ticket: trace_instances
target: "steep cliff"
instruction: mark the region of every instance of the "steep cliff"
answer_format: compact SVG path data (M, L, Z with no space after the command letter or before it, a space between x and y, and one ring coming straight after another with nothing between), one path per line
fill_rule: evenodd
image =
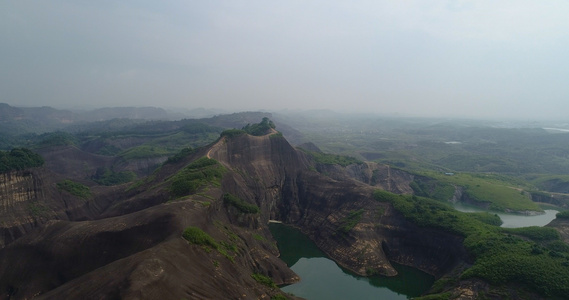
M300 228L324 251L343 266L359 274L375 273L395 276L391 261L417 267L439 277L466 259L459 237L415 226L393 210L389 203L375 201L372 196L375 187L352 179L332 178L315 171L314 165L304 153L296 150L280 134L270 134L258 137L244 134L231 137L223 137L208 147L200 149L180 162L165 165L151 176L134 185L103 189L93 189L93 198L82 203L73 201L55 188L53 177L9 179L15 182L26 182L10 192L18 197L2 201L9 207L43 198L53 213L48 215L0 251L0 299L43 298L119 298L154 299L158 298L227 299L249 299L268 298L280 294L279 290L256 281L257 276L269 276L276 284L291 283L299 279L278 257L278 252L267 226L269 219L275 219ZM221 182L202 183L195 192L180 196L172 192L172 179L203 157L212 158L224 167ZM209 246L192 245L181 237L183 231L190 226L199 228L212 238ZM228 193L244 202L236 206L224 200ZM352 172L373 171L382 167L375 166ZM206 173L206 169L191 167L198 172ZM238 206L259 208L245 211Z
M57 219L66 217L62 210L65 204L59 201L53 201L54 196L58 193L54 189L52 178L46 175L45 170L41 169L30 169L32 170L15 171L0 174L0 248L10 243L40 224L50 219Z
M238 137L222 139L209 150L208 155L220 161L229 169L235 171L228 174L224 180L224 188L253 201L262 208L265 218L273 218L298 227L312 238L321 249L343 266L359 274L375 273L390 275L397 274L383 248L389 248L394 261L419 268L437 276L441 275L465 258L464 251L454 251L462 247L460 238L422 229L403 221L401 216L390 214L391 210L387 204L374 201L372 195L374 187L360 182L371 181L375 173L376 186L384 179L383 184L395 191L410 191L409 187L404 188L406 182L410 182L413 178L406 173L397 171L395 175L391 175L387 167L374 164L366 164L355 167L351 166L342 171L337 165L332 173L321 170L325 175L313 170L310 160L303 152L294 150L283 137L275 136L254 137L243 135ZM398 236L407 235L415 242L401 243L401 239L394 239L393 235ZM449 244L448 251L440 251L444 243ZM398 176L398 180L390 176ZM359 179L355 181L349 177Z
M117 189L104 187L95 188L97 192L93 197L85 198L78 197L57 188L57 183L63 180L64 178L43 168L33 168L28 170L0 173L0 248L1 248L50 220L79 220L87 218L91 218L99 213L114 201Z

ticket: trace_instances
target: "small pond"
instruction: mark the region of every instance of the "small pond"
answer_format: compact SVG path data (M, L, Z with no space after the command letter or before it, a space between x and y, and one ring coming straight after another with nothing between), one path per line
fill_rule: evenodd
M270 230L277 241L282 260L301 277L301 282L280 288L284 291L309 300L358 299L364 300L369 299L406 299L418 296L430 288L435 280L432 276L413 268L398 265L394 266L400 274L395 277L383 277L379 276L365 277L358 276L340 267L317 248L311 240L297 229L283 224L269 224Z

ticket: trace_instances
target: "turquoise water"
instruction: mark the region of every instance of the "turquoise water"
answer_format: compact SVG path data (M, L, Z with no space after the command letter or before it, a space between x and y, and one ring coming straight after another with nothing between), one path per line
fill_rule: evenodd
M314 243L297 229L281 224L270 224L269 227L274 237L277 241L282 260L301 277L301 282L282 287L282 291L311 300L358 299L405 299L418 296L429 288L435 280L432 276L413 268L402 266L395 266L399 273L397 277L383 277L379 276L365 277L355 275L341 268L316 247Z

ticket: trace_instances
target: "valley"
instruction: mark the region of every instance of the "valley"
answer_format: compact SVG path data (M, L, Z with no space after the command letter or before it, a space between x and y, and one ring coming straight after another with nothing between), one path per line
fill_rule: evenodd
M550 153L536 162L520 163L524 157L506 153L520 144L510 134L528 135L524 130L467 128L462 131L444 129L417 131L415 121L390 125L347 122L312 119L307 123L286 115L250 112L199 119L133 121L117 119L60 127L61 131L9 135L10 147L25 147L40 155L44 162L12 169L0 173L0 299L109 298L140 299L297 299L276 286L302 281L279 257L280 253L268 224L271 219L297 228L326 256L353 275L396 279L403 265L420 271L435 279L420 291L406 294L421 299L479 299L490 298L563 299L569 290L569 247L567 243L568 220L562 212L546 227L502 228L500 218L492 212L457 212L451 203L464 203L481 208L527 215L544 213L543 204L553 205L559 211L566 211L569 198L563 193L567 174L543 166L563 163L563 132L547 136L529 130L531 137L556 141L548 148L541 146L521 152ZM464 146L481 137L510 142L512 146L494 146L505 152L485 160L471 152L482 146ZM439 141L460 141L464 144L429 144L417 138L428 134L431 140L442 131ZM365 125L370 134L352 130ZM457 154L470 158L457 160Z

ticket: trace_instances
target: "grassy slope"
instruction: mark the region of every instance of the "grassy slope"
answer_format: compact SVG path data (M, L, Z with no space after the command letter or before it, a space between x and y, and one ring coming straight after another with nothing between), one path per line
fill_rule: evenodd
M543 211L540 207L529 198L523 190L532 187L517 180L510 179L504 176L477 174L469 174L465 173L455 174L451 176L438 172L421 172L418 174L437 180L444 184L449 184L463 187L468 196L478 202L486 202L490 203L490 209L501 210L509 209L517 211L531 210L534 211Z
M389 202L408 219L420 226L438 228L464 237L464 245L474 260L474 265L463 272L461 279L474 278L481 278L496 287L512 284L519 284L530 290L548 297L565 297L569 292L569 249L558 247L560 239L555 230L551 228L532 227L512 230L488 224L469 214L459 212L437 201L418 197L397 195L382 191L376 191L374 196L378 201ZM450 287L443 282L435 285L440 289L433 292L442 293Z

